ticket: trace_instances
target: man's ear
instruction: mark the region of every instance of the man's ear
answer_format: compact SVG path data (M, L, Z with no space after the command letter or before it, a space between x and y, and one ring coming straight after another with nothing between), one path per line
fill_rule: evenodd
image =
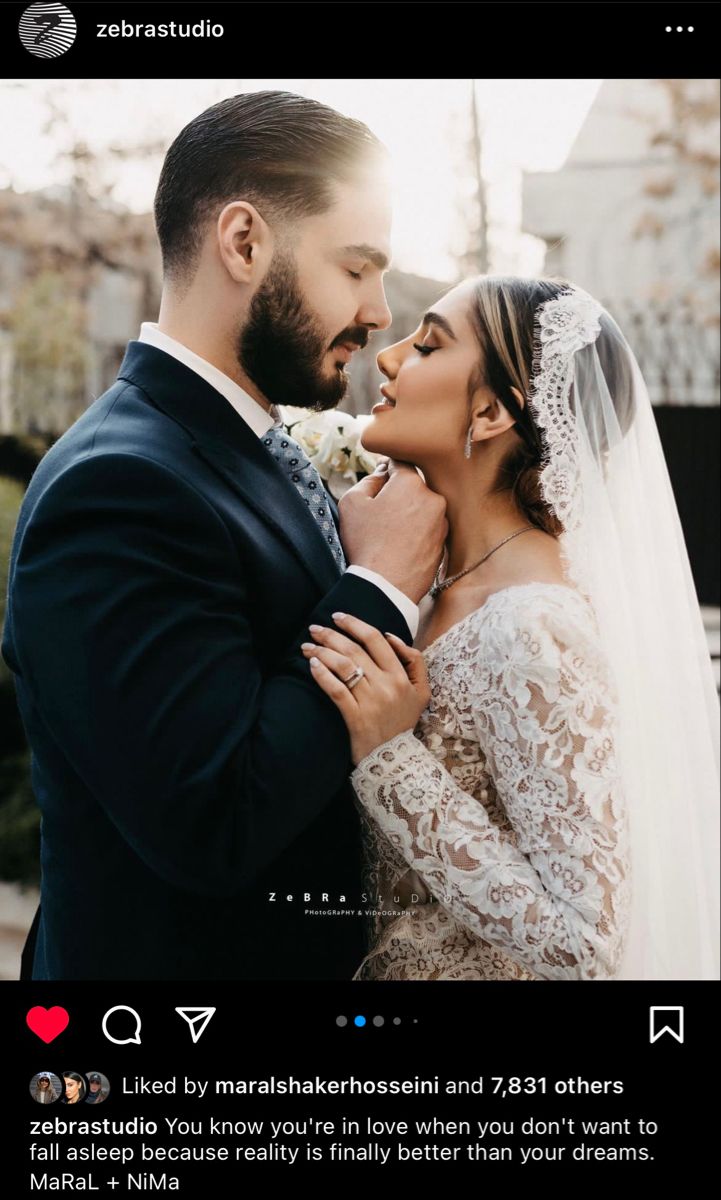
M222 263L230 276L235 282L256 285L264 275L272 255L272 234L267 224L253 205L245 201L233 201L224 207L218 217L216 229L218 248Z

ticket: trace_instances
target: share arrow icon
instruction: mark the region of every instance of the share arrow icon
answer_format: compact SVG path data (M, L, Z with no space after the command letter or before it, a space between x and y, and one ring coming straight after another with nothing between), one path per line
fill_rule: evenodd
M175 1010L188 1024L193 1044L198 1042L212 1017L216 1011L216 1007L176 1007Z

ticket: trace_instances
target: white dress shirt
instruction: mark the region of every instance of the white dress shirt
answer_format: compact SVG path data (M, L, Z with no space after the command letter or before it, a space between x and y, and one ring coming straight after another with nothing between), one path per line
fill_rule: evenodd
M282 424L282 417L276 405L267 410L229 377L185 346L160 330L156 323L144 322L141 326L139 341L152 345L173 357L195 372L218 392L225 397L239 415L261 439L274 426ZM378 587L401 612L414 640L418 629L420 611L412 600L378 573L358 565L349 565L347 571L358 575Z

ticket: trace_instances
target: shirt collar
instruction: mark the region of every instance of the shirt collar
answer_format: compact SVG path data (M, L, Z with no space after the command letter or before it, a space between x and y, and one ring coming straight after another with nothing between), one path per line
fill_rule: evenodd
M282 418L277 406L273 405L269 413L232 379L184 345L160 330L157 323L145 322L141 326L139 341L153 346L165 352L191 369L225 397L234 409L259 437L263 437L273 427L282 424Z

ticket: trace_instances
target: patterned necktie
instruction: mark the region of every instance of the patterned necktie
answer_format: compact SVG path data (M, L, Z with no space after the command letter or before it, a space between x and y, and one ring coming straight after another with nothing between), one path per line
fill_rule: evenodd
M331 511L328 495L318 472L298 443L290 436L281 424L271 428L262 440L267 450L287 474L308 507L322 534L332 552L341 572L346 569L346 561Z

